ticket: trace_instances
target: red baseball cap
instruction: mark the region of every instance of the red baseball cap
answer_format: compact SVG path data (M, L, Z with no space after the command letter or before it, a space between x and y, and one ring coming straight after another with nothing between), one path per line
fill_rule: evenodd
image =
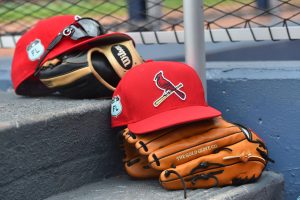
M49 45L60 32L80 18L79 16L69 15L62 16L56 16L45 19L39 21L18 40L14 54L12 64L12 70L11 72L12 82L16 93L20 95L41 95L53 92L48 89L35 77L33 75L38 64L39 60ZM42 64L48 60L56 57L63 53L73 50L76 48L84 48L92 43L94 46L104 44L108 44L133 39L129 36L121 33L110 33L91 38L85 38L77 40L73 40L69 37L64 37L50 52L43 60Z
M153 61L144 63L132 69L122 78L113 94L111 107L112 123L112 127L128 125L129 130L137 134L142 134L180 124L221 116L221 112L207 105L204 95L203 87L200 79L193 68L185 64L177 62L168 62L164 61L158 62Z

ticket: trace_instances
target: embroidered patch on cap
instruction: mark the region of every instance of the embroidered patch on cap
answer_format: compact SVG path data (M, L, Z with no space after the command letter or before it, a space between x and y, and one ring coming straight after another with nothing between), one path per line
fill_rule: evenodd
M163 71L159 71L155 76L154 79L154 81L156 85L159 89L163 90L163 94L157 99L153 102L154 107L157 107L163 102L170 96L173 94L176 94L181 100L185 100L186 98L186 94L181 90L180 89L184 86L182 85L184 84L180 83L175 86L171 81L164 77Z
M28 58L32 61L38 60L43 54L45 49L40 39L37 39L35 40L28 45L26 49L28 56Z
M122 110L122 108L121 99L119 95L116 96L115 95L112 99L111 106L111 115L114 117L116 117L121 114Z

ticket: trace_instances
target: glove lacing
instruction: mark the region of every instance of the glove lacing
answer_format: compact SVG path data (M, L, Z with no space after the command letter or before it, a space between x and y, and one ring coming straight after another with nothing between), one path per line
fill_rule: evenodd
M210 172L206 174L200 174L193 177L189 179L184 179L187 181L191 181L192 184L195 185L197 180L207 180L211 178L213 178L215 180L215 184L212 186L210 187L214 187L218 186L219 182L217 177L215 175L223 173L224 170L218 170L220 171Z
M258 148L256 148L256 149L264 159L273 163L275 163L275 161L268 156L267 153L266 153L260 149Z
M190 175L194 174L196 170L200 169L204 169L209 167L210 166L215 166L224 167L225 165L217 163L204 162L200 162L202 163L199 163L199 165L192 169L190 173Z
M184 197L186 200L187 196L187 190L186 186L185 181L192 181L190 182L194 185L195 184L197 180L207 180L211 178L215 179L215 183L212 187L218 186L219 182L216 176L214 175L218 174L223 173L224 170L214 171L216 172L210 172L206 174L203 173L203 174L196 175L191 178L188 178L184 179L177 171L173 170L166 170L165 173L165 177L171 176L169 175L172 174L172 173L177 175L181 182L184 190ZM198 169L208 168L210 166L218 166L222 167L225 165L217 163L202 162L197 166L191 170L190 175L191 175Z
M136 139L135 133L134 135L132 132L128 131L128 133L127 134L134 139Z
M256 149L264 159L273 163L275 163L275 161L269 157L267 153L262 150L258 148L256 148ZM249 142L256 143L260 144L259 145L259 147L261 147L266 150L267 150L267 148L263 142L261 140L257 139L255 140L250 141L249 139Z
M141 159L139 158L135 158L126 162L127 166L129 167L139 162L140 162ZM150 169L150 166L148 165L142 166L144 169Z
M186 200L187 196L187 190L186 185L183 178L177 171L173 170L166 170L165 173L165 177L171 176L169 175L172 173L173 173L177 175L181 182L184 190L184 197Z
M240 124L236 123L233 123L238 126L239 126L241 130L245 135L248 141L252 143L256 143L260 145L258 146L261 147L266 150L267 150L267 148L265 144L260 140L259 139L253 140L251 130L248 128ZM267 153L262 150L258 148L255 149L259 152L263 159L264 159L273 163L275 163L275 161L269 157ZM219 149L220 150L216 150L216 152L213 153L218 153L220 151L224 149ZM226 149L226 150L230 150L232 151L231 149L227 148Z
M140 158L134 158L134 159L127 161L127 166L129 167L139 162L140 160Z

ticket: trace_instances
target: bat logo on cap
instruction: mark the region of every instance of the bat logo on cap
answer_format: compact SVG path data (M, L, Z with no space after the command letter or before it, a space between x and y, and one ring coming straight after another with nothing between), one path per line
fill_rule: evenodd
M154 107L157 107L163 102L170 96L173 94L176 94L181 100L185 100L186 98L186 94L181 90L180 90L183 86L182 82L175 86L171 81L164 77L163 71L160 71L155 75L154 80L155 83L158 88L164 91L162 95L158 99L153 102Z

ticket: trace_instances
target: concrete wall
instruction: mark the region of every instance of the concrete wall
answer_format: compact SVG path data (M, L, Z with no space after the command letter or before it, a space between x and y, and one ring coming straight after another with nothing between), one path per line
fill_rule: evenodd
M233 62L229 63L223 62L208 63L208 98L209 104L222 111L225 118L229 120L243 124L251 128L260 135L265 142L270 152L270 156L276 161L275 165L270 162L267 169L282 173L285 179L285 197L290 200L295 199L300 195L300 123L300 62L283 62Z
M265 61L300 60L299 52L298 49L300 44L300 40L296 40L294 41L264 41L254 42L250 41L246 42L232 42L210 43L205 44L206 53L206 57L207 61ZM184 54L184 44L165 44L163 45L138 45L137 47L142 56L146 59L163 60L171 60L182 61L185 59Z
M12 58L8 57L1 57L0 55L0 91L5 91L9 88L11 88L11 83L10 70L11 66Z

